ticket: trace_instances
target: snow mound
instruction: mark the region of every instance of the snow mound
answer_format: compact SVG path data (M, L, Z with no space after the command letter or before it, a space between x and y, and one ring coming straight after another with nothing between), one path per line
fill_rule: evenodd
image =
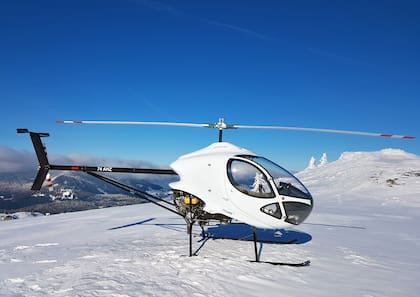
M38 212L17 212L13 214L16 218L21 219L30 218L34 217L43 216L43 214Z
M42 213L34 212L14 212L16 213L8 214L0 214L0 220L2 221L20 219L32 218L34 217L43 216L43 214Z
M383 149L379 151L371 152L345 152L341 154L339 160L346 161L357 161L359 162L363 160L392 161L392 160L398 162L410 160L419 160L420 158L419 156L403 151L405 150L388 148L387 149Z
M373 200L381 200L381 203L389 203L390 201L404 205L420 207L420 157L398 149L383 149L383 150L371 152L344 152L337 161L329 163L324 166L315 168L311 170L305 170L297 174L311 192L321 196L332 188L335 193L341 197L344 195L351 195L353 200L357 197L366 201Z

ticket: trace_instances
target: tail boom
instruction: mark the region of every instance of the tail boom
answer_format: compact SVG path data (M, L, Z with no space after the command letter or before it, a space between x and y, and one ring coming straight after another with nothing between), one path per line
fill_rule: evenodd
M47 155L45 147L41 141L41 137L47 137L50 135L48 133L44 133L32 132L27 129L18 128L16 133L29 133L34 147L39 164L38 171L33 184L30 190L40 190L45 180L49 170L79 171L86 172L98 172L131 173L154 174L177 175L177 173L171 169L159 169L137 168L116 167L102 166L95 166L73 165L54 165L50 164Z

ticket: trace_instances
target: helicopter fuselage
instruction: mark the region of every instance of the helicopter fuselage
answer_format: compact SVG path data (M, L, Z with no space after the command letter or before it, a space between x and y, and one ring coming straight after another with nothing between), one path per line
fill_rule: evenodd
M199 199L201 206L205 213L214 215L219 214L259 228L268 228L273 229L290 227L302 223L311 212L313 205L313 199L310 193L300 181L288 171L276 164L247 150L226 142L217 142L207 147L180 157L170 166L179 176L180 180L169 185L177 193L182 192Z

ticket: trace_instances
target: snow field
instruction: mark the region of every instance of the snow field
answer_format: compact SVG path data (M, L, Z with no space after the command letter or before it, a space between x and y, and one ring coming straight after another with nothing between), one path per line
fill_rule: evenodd
M253 242L247 241L213 239L201 240L199 227L194 227L193 249L198 256L188 257L188 239L183 219L169 214L153 205L147 204L103 209L2 222L0 226L0 295L5 297L26 296L254 296L332 296L417 296L420 291L420 236L419 177L415 173L406 177L405 172L420 172L419 159L390 151L372 154L348 154L344 159L352 162L336 161L316 169L300 173L299 176L314 196L315 204L313 212L306 222L293 230L272 230L274 237L300 236L308 239L298 244L281 245L264 243L259 245L262 260L288 262L311 260L311 266L299 268L248 262L254 259ZM386 181L391 177L405 182L391 185Z

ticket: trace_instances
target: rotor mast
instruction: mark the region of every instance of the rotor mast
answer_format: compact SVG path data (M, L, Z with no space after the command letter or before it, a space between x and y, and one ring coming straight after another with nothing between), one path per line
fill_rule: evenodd
M219 129L219 137L218 141L221 142L222 142L223 130L224 129L226 128L226 124L224 122L224 118L219 118L219 120L217 124L217 128Z

